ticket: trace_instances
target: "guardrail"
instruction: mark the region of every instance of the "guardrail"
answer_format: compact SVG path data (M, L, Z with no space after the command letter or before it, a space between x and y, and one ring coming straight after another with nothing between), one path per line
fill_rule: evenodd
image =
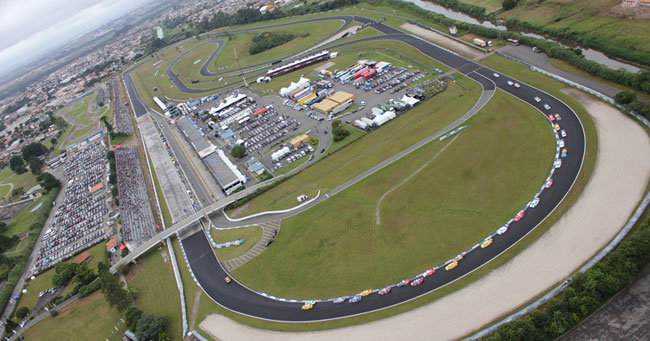
M188 328L187 313L186 302L184 292L184 288L178 265L170 238L167 238L166 241L168 247L168 251L171 259L176 281L178 289L179 289L181 305L182 313L182 322L183 334L181 335L186 335L188 332L189 326Z
M595 265L614 249L624 238L638 221L641 216L650 204L650 190L639 205L636 211L621 230L609 244L574 274L542 297L525 307L495 324L465 339L466 340L477 340L493 333L502 325L518 319L528 314L562 292L566 288L567 288L577 273L583 273ZM623 107L615 103L614 99L590 88L544 70L513 57L501 53L497 51L496 53L501 56L526 66L532 70L553 78L573 87L577 88L593 95L615 106L624 112L632 116L649 128L650 128L650 121L634 112L630 111Z

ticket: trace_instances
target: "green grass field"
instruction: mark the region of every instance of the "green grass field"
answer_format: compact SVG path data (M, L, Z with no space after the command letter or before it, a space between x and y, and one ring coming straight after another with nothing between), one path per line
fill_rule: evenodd
M501 18L515 17L526 22L558 30L566 28L582 33L588 37L597 37L614 45L629 49L641 51L650 52L650 45L642 43L650 40L650 33L647 19L633 19L634 12L642 13L641 9L629 8L628 14L623 14L625 8L620 0L578 1L550 0L542 2L538 1L526 0L513 9L500 14ZM469 2L474 2L477 0L462 0Z
M232 35L224 47L222 51L213 61L209 66L209 71L216 71L216 69L225 66L228 70L237 69L238 65L234 58L233 47L237 52L237 56L242 67L258 64L287 56L314 45L326 38L338 29L343 23L338 20L324 21L310 23L306 23L269 29L262 29L254 31ZM287 43L254 55L249 54L249 48L252 43L252 38L263 32L288 33L296 34L296 38ZM304 38L300 36L304 34L310 34Z
M44 195L36 200L11 219L8 223L7 230L3 234L7 236L18 235L28 231L30 227L34 220L35 212L30 212L33 208L39 205L43 201Z
M467 3L479 6L486 8L486 13L489 13L488 14L501 9L503 1L501 0L463 0L460 2Z
M181 44L168 47L156 53L156 57L145 63L131 74L138 91L145 102L152 108L157 108L152 98L156 96L165 96L181 100L201 97L201 94L186 94L179 91L166 76L165 71L170 64L183 53L206 43L205 39L200 40L194 39ZM251 56L248 52L248 46L253 33L244 33L232 36L237 38L229 41L225 44L220 54L212 61L218 65L223 65L235 63L232 52L233 46L237 49L241 65L246 66L262 62L278 57L293 53L314 44L333 32L340 26L340 21L326 21L319 31L311 24L296 25L296 27L269 30L285 31L290 30L295 33L312 31L308 37L297 38L290 42L265 52ZM200 47L189 53L174 67L174 71L185 78L186 83L194 88L207 88L234 83L242 78L237 75L224 77L222 82L212 82L212 78L207 78L199 75L200 68L214 50L215 44L210 44L206 47ZM211 81L196 84L189 84L188 78L193 78L204 81L208 79ZM197 59L203 59L198 64L193 64ZM163 61L158 66L153 66L157 61ZM153 91L154 86L157 90Z
M32 174L29 170L22 174L17 174L10 169L9 167L5 167L0 173L0 183L7 184L13 184L13 189L22 187L25 192L32 187L37 184L36 176ZM10 186L2 186L0 189L0 199L11 194Z
M248 286L282 297L299 298L322 298L339 296L388 285L444 262L475 244L497 229L527 203L543 183L554 159L554 135L544 116L528 105L502 92L497 92L491 101L469 123L470 127L454 141L434 142L310 210L282 221L282 233L266 252L234 271L233 275ZM375 212L380 197L434 156L446 145L450 145L438 158L410 180L386 196L380 207L381 224L377 226Z
M446 91L430 99L401 115L389 123L362 137L358 141L337 153L331 155L318 163L318 167L310 167L298 174L292 179L281 184L251 201L247 210L240 213L242 216L268 210L283 209L295 206L295 197L302 193L315 193L320 189L323 194L380 162L439 130L466 112L474 105L480 94L480 86L464 77L459 76L459 82L469 89L469 93L453 82Z
M220 261L226 261L240 256L253 247L262 236L263 231L261 227L257 226L251 226L242 228L227 230L222 230L210 229L210 233L216 243L223 243L240 239L245 240L244 244L226 248L214 249L214 251Z
M165 318L167 322L165 332L174 339L181 339L182 333L181 308L178 291L168 252L167 247L159 247L140 258L141 262L137 274L130 280L129 285L136 289L136 305L144 311L154 313ZM167 261L163 260L162 252L166 255Z
M326 154L331 154L337 151L347 145L350 144L365 135L366 133L360 130L343 123L342 128L350 133L345 139L338 141L333 141L329 148L327 149Z
M133 135L127 135L125 136L118 136L112 139L111 140L111 144L114 145L120 145L126 143L126 142L131 140L132 137L133 139Z
M63 308L57 317L47 317L36 325L28 329L23 335L27 340L121 340L125 330L123 326L115 330L121 314L114 308L110 307L100 292L97 292L84 299L70 304L70 306Z
M38 294L43 291L53 286L52 282L55 272L53 268L39 275L33 280L29 282L29 286L27 288L27 293L21 296L19 303L17 305L18 307L25 306L32 310L35 306L39 299ZM91 255L92 257L88 264L89 268L96 272L97 272L97 263L106 261L106 257L105 250L106 250L105 243L100 243L87 250ZM73 262L76 256L64 262L69 263ZM68 292L73 288L69 287L65 291Z

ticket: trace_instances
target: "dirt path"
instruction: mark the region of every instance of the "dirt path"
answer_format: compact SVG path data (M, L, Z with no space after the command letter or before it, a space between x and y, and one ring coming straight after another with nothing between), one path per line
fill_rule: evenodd
M389 318L361 325L328 331L305 333L286 333L263 330L248 327L216 314L211 315L199 325L202 329L223 340L284 340L379 339L412 339L427 335L434 329L437 340L458 339L505 315L554 286L576 270L610 241L625 223L642 197L650 176L650 139L645 131L636 123L612 107L575 90L564 90L579 101L593 117L597 128L599 153L596 166L591 179L579 199L557 223L543 236L515 258L477 282L423 307Z
M197 290L197 291L193 305L192 312L190 319L189 326L188 328L191 330L195 329L195 327L196 319L200 302L200 299L203 293L201 290Z
M429 165L432 162L459 136L457 135L439 151L432 158L419 168L383 194L379 199L376 205L376 209L375 213L376 219L376 224L379 225L381 224L380 219L380 209L381 203L385 197L408 181Z
M444 47L456 52L464 56L473 58L480 57L484 56L486 54L481 52L462 43L456 41L438 33L428 30L416 25L408 23L404 23L399 27L407 31L425 38Z

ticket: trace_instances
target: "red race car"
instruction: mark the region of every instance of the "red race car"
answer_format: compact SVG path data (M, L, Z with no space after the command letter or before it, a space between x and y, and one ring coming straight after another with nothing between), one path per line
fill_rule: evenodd
M422 277L427 277L433 275L435 272L435 270L431 269L426 270L423 274L422 272Z
M517 222L521 220L524 216L525 214L523 210L519 212L518 212L516 216L514 217L513 221Z
M422 277L418 277L418 278L412 281L410 285L414 287L419 285L423 282L424 278Z
M551 114L548 114L547 116L551 122L555 122L556 120L555 116Z
M387 287L380 289L378 292L379 295L384 295L390 293L391 289L390 287Z

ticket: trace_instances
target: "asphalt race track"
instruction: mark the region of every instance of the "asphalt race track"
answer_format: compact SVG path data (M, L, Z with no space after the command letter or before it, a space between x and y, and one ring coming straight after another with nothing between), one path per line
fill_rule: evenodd
M568 133L565 140L568 156L562 160L562 167L552 170L553 186L541 192L539 205L535 209L528 208L524 217L518 222L510 221L508 231L502 235L494 235L492 245L484 249L476 246L466 252L456 268L445 272L443 264L436 266L437 272L424 280L420 286L393 287L392 292L384 296L380 296L375 292L358 303L352 304L347 302L335 304L330 300L319 301L312 310L304 311L300 309L306 297L292 300L280 299L256 292L241 285L235 281L229 284L224 283L224 278L229 275L223 270L212 250L202 230L197 232L181 241L186 252L188 262L201 287L215 302L228 309L242 314L269 320L289 322L300 322L319 321L361 314L400 304L430 292L464 276L490 261L520 240L548 217L561 202L571 189L581 170L585 149L585 139L583 127L578 117L567 105L555 98L522 82L508 77L502 74L497 78L493 76L495 71L467 60L452 52L382 24L372 26L387 35L350 42L350 44L373 40L388 39L401 41L412 46L428 56L437 60L481 83L485 90L497 88L503 90L538 109L542 114L559 113L563 119L557 123ZM508 80L521 84L520 89L506 84ZM358 22L369 22L367 18L353 17ZM542 107L546 103L552 108L547 111ZM539 103L534 100L535 95L542 99Z

